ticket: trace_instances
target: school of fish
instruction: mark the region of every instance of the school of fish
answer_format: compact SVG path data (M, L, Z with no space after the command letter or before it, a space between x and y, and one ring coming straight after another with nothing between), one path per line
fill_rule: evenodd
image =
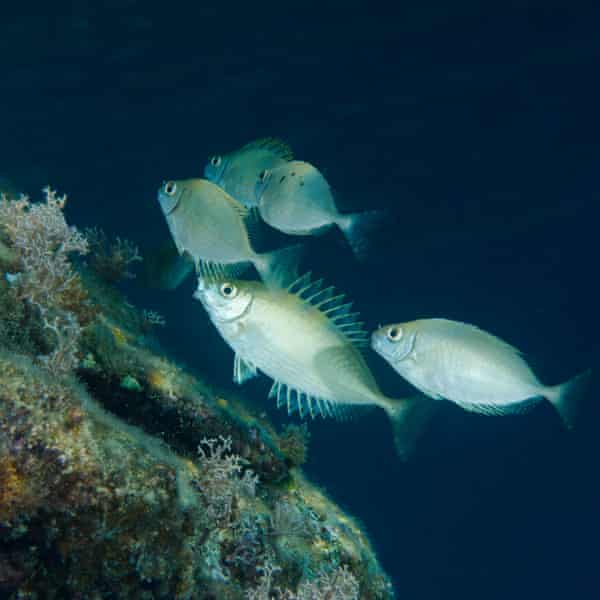
M289 145L271 137L251 142L228 154L211 156L204 168L204 178L164 181L158 192L158 200L177 252L169 287L173 287L194 271L199 283L193 297L201 303L211 321L234 353L233 378L238 385L262 373L273 381L269 396L290 413L297 411L300 416L341 417L362 407L381 407L389 417L399 457L407 458L442 399L468 410L493 416L522 412L543 400L549 401L569 428L573 427L590 377L589 369L559 386L542 385L517 349L472 325L440 318L388 324L369 334L346 296L307 273L297 276L301 247L296 243L272 252L257 252L254 245L263 223L289 236L313 236L335 227L340 229L357 258L364 257L369 235L383 222L384 212L371 210L347 214L340 212L328 181L313 164L295 159ZM416 389L412 397L391 399L381 392L364 356L369 347ZM252 265L260 279L241 278Z

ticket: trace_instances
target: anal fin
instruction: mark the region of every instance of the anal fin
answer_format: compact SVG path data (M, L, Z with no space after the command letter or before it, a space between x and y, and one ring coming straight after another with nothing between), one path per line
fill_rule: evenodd
M289 416L297 410L300 417L303 418L309 415L313 419L320 415L324 418L330 416L338 419L343 417L343 410L338 406L328 400L314 396L291 387L282 382L274 381L268 395L269 398L274 398L276 401L277 408L285 407Z

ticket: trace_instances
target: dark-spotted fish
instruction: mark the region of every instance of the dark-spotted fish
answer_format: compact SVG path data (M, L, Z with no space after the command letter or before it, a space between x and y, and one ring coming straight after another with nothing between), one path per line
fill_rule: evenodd
M249 143L239 149L228 154L212 156L204 169L204 177L223 188L229 194L238 201L249 208L256 207L255 194L255 185L259 174L266 169L271 169L292 159L292 151L286 143L274 138L263 138Z
M382 211L343 214L338 211L330 186L320 171L310 163L294 160L261 172L258 179L255 197L261 217L271 226L287 234L294 235L316 235L333 226L339 227L357 256L363 257L366 247L366 236L382 218Z

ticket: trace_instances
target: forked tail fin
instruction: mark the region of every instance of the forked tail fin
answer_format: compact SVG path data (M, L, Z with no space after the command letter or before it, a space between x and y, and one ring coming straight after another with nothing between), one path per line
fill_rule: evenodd
M430 420L438 408L440 403L425 396L417 396L411 398L391 400L385 408L392 426L395 447L400 459L404 461L408 459L414 448L418 439L425 430Z
M298 267L303 249L302 245L298 244L292 246L266 253L256 255L254 262L255 267L264 283L269 287L274 288L285 288L293 281L298 278Z
M382 225L386 216L386 212L382 210L375 210L359 213L354 213L343 215L337 220L337 224L344 234L355 255L358 260L364 260L368 253L371 243L371 238Z
M591 375L591 369L588 369L563 384L546 388L545 393L546 397L556 409L567 428L572 429L575 425L579 412L581 402L585 395Z

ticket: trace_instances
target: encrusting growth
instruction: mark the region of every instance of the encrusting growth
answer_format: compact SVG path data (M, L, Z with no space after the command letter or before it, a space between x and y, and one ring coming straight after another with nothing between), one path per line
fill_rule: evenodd
M16 302L26 302L40 320L43 336L42 345L47 346L47 352L41 352L37 359L54 372L68 373L78 365L78 343L81 333L81 325L90 320L94 312L87 300L87 294L69 259L74 254L85 255L89 249L87 240L75 227L71 227L66 223L63 212L67 196L57 196L55 191L45 187L45 202L33 203L26 195L13 200L2 194L0 201L0 228L9 246L16 255L16 272L8 275Z

